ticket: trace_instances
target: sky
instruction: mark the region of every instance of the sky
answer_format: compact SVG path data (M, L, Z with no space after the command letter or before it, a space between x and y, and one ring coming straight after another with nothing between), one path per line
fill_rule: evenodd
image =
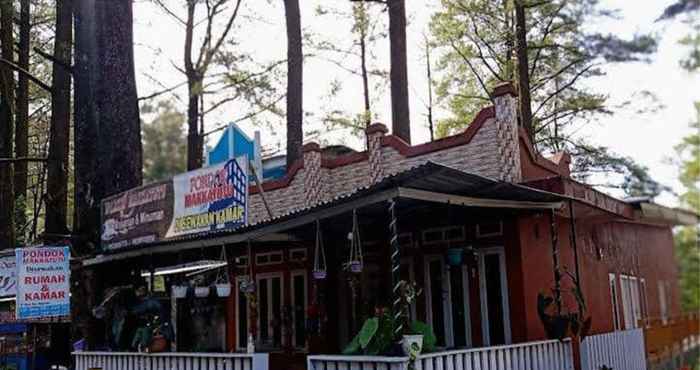
M648 90L654 92L662 109L643 114L623 109L597 123L584 127L578 134L588 136L592 142L610 147L614 152L631 157L648 168L654 178L677 192L683 190L677 180L678 168L672 161L675 155L673 147L691 132L688 125L694 118L693 102L700 100L700 74L692 75L680 68L678 63L686 51L678 42L688 32L688 26L679 22L653 22L672 1L666 0L601 0L601 7L619 10L617 19L590 25L604 32L629 37L637 33L653 33L659 36L659 48L650 63L630 63L605 67L608 75L588 82L598 91L609 94L612 105L636 96L637 91ZM140 97L185 82L185 77L178 70L183 64L184 28L150 0L137 0L134 5L134 30L137 83ZM362 110L361 83L359 77L341 70L320 53L304 59L304 108L307 113L304 129L310 131L305 139L319 141L324 144L345 144L360 150L364 142L345 130L336 130L319 135L312 131L321 127L321 112L332 110L358 112ZM261 65L283 59L287 56L283 1L273 0L243 0L242 16L229 38L238 42L233 46ZM439 4L437 0L407 0L408 29L407 34L412 139L414 143L428 142L429 138L425 114L428 86L425 74L424 39L431 15ZM315 11L318 5L346 6L347 0L300 0L303 32L322 38L338 46L346 45L351 26L347 19L330 15L319 16ZM263 147L271 151L283 149L284 118L270 117L272 124L261 127L244 120L240 125L251 134L256 130L262 130ZM207 131L241 118L249 112L245 106L232 101L206 116L205 124ZM374 120L389 125L391 116L388 85L374 80L373 99ZM370 67L389 71L388 40L379 40L373 47L374 58ZM186 91L185 87L175 90L177 109L186 112ZM184 15L183 0L162 0L177 14ZM659 203L675 206L678 200L671 194L664 194L656 199ZM338 95L331 101L327 97L334 80L340 88ZM445 116L447 112L437 110L437 118ZM213 134L208 141L213 144L217 138ZM381 17L387 14L373 9Z

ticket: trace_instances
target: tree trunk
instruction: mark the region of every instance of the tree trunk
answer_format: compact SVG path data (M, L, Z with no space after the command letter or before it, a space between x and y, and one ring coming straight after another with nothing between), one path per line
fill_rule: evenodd
M133 43L133 21L132 0L97 0L97 34L99 82L97 92L97 104L99 115L100 145L98 149L99 166L98 173L104 181L104 188L99 199L141 185L142 181L142 149L139 110L135 78Z
M407 67L406 27L405 4L405 0L388 0L391 64L391 69L390 73L391 85L392 125L392 133L410 144L411 140L410 135L409 96L408 90Z
M14 124L13 109L15 85L14 80L14 75L11 69L5 66L0 69L0 158L13 158L13 138ZM0 163L0 247L5 248L15 248L14 214L14 178L13 165L8 162ZM13 41L13 27L14 9L11 1L0 1L0 44L2 58L14 62Z
M364 110L363 115L365 126L370 126L372 117L371 112L371 106L369 88L369 79L367 67L366 39L366 35L364 29L360 36L361 62L361 73L363 85L364 105Z
M188 74L188 91L189 95L188 106L188 127L187 164L188 170L194 170L202 167L203 161L203 138L200 131L199 125L200 109L200 102L201 90L203 82L196 72L192 72L192 75Z
M534 143L533 133L531 103L529 73L529 64L528 59L526 18L523 0L515 0L516 28L516 44L518 64L518 80L520 107L520 117L522 125Z
M46 211L46 224L45 229L49 239L53 239L52 234L68 234L67 221L68 157L69 153L71 76L70 71L60 64L70 65L72 50L72 0L56 0L56 36L54 44L54 59L52 75L52 89L51 121L49 145Z
M28 87L28 78L24 75L20 73L18 76L18 81L16 102L15 135L15 149L16 157L27 157L28 153L28 122L29 110ZM19 39L18 66L29 72L30 30L31 32L30 15L30 0L20 0ZM27 177L28 162L21 161L16 163L14 167L14 183L15 197L17 200L21 199L26 202ZM17 220L17 222L22 222L25 220Z
M284 0L287 35L287 58L288 75L287 80L287 142L286 157L287 169L289 169L294 162L302 158L303 132L303 61L300 14L299 0Z
M97 72L96 17L95 0L76 0L74 10L75 43L74 92L74 140L75 200L74 233L80 236L80 242L76 246L79 252L90 252L91 249L87 243L96 243L99 239L98 234L99 226L99 194L102 194L102 180L98 175L98 152L99 128L95 92L98 79Z

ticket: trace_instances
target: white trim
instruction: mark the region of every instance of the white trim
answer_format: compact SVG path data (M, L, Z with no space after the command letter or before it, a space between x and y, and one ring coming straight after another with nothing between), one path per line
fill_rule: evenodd
M620 299L618 293L618 288L616 275L613 273L608 273L609 288L609 292L611 297L612 315L613 327L615 331L621 330L620 309L619 310L620 303Z
M479 238L484 238L498 236L502 236L503 234L503 223L501 220L497 220L499 221L493 223L497 223L499 227L497 232L489 233L481 233L481 227L482 223L481 223L477 223L476 226L476 237ZM485 222L482 224L487 224L487 222Z
M471 312L470 291L469 267L466 265L462 265L461 269L462 271L463 297L463 306L465 317L465 344L467 348L471 348L473 346L472 339Z
M275 265L284 263L284 256L283 251L271 251L273 252L260 253L256 253L255 256L255 265L258 266L264 266ZM271 261L270 257L274 255L277 256L281 257L279 261ZM259 262L258 258L260 257L264 257L267 256L268 258L268 262Z
M309 299L308 290L308 274L306 270L291 270L290 273L290 285L291 295L290 293L292 308L292 341L294 348L306 349L306 343L301 343L303 344L296 343L296 311L294 308L298 302L295 301L296 297L296 294L294 281L295 277L299 276L303 277L304 301L303 303L304 321L306 321L307 317L306 313L308 309L308 303Z
M289 261L292 262L302 262L307 260L308 258L308 252L307 248L293 248L289 250ZM303 252L304 256L303 258L293 258L293 253Z
M492 247L490 248L484 248L476 250L479 262L480 297L482 322L482 328L486 328L482 332L483 342L485 346L491 345L490 334L488 329L489 325L488 298L486 286L485 273L485 267L484 256L488 254L498 254L500 263L501 285L501 291L503 310L503 323L505 344L512 344L509 302L509 296L505 258L505 252L503 247Z

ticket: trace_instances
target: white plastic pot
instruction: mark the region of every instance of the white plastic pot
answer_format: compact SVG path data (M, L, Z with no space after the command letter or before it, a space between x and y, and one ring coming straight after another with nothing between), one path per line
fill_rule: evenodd
M402 348L405 355L410 357L414 357L418 355L422 352L423 340L423 335L403 335L403 338L401 342Z
M317 270L312 272L314 279L318 280L322 280L326 278L327 274L328 273L324 270Z
M231 284L227 283L219 283L221 284L216 284L216 291L218 296L221 297L228 297L231 293Z
M195 287L195 296L201 298L207 297L209 295L210 291L210 287Z
M175 298L185 298L187 295L188 286L179 286L176 285L172 286L172 296Z

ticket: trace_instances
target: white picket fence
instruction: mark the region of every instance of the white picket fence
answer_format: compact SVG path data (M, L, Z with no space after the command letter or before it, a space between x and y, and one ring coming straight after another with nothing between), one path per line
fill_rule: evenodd
M268 370L268 354L210 353L159 353L153 354L117 352L74 352L75 362L75 370L200 370Z
M415 370L535 370L539 369L556 370L574 370L571 344L569 340L561 342L554 340L550 341L529 342L520 344L429 353L418 356L414 364ZM352 356L339 356L320 355L307 357L307 370L405 370L409 368L409 359L404 357Z
M581 354L582 370L599 370L604 366L617 370L647 370L647 365L643 331L641 328L632 330L620 331L586 337L581 344Z

